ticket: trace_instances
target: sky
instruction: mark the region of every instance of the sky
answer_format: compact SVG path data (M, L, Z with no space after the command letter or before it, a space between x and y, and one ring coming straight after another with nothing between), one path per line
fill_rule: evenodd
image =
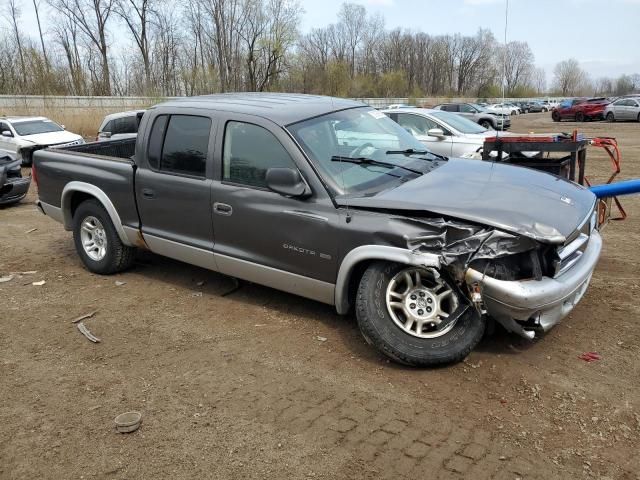
M509 0L507 41L527 41L534 54L537 66L544 68L550 81L555 63L568 58L576 58L593 79L604 76L616 77L624 73L640 73L640 0ZM506 0L356 0L352 2L364 5L370 13L382 13L388 29L398 27L434 34L459 33L472 36L480 28L489 28L501 42L504 38ZM304 10L301 26L302 31L306 32L315 27L323 26L337 21L337 13L344 0L299 0ZM35 37L38 33L31 0L17 0L23 12L22 25ZM46 29L48 15L43 16ZM7 1L0 0L0 5Z

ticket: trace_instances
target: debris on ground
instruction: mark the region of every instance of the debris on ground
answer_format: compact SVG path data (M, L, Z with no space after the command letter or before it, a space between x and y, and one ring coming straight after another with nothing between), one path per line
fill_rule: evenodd
M202 297L203 295L203 293L201 292L195 292L191 294L194 297Z
M91 333L83 322L81 322L77 324L77 326L78 330L89 340L94 343L99 343L102 341L97 337L95 336Z
M46 282L45 280L41 280L41 281L32 282L32 285L35 286L41 286L45 284Z
M316 336L316 339L322 342L328 341L327 340L327 338L325 337L320 336Z
M96 310L80 316L72 320L71 323L77 323L83 320L93 317L97 312L97 310Z
M138 429L141 423L142 419L142 414L139 412L132 411L130 412L126 412L119 415L114 419L115 425L116 423L116 428L119 433L129 433L133 432Z
M200 286L202 286L206 283L203 281L199 281L195 283L197 284L195 285Z
M115 283L116 286L122 286L126 284L126 281L120 281L116 280Z
M25 232L25 234L29 234L37 230L37 228L33 228L28 230Z
M0 277L0 283L3 283L11 281L14 277L14 275L10 275L6 276Z
M596 361L601 359L601 357L599 353L595 352L586 352L577 357L587 362L591 362Z

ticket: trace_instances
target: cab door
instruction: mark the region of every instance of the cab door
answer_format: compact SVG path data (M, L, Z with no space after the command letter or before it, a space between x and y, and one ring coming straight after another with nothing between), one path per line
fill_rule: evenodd
M333 285L335 281L337 244L335 230L339 215L327 193L299 149L282 128L265 119L246 115L228 114L221 126L216 156L217 160L216 178L212 186L213 224L216 239L214 247L216 262L221 272L329 303L333 301ZM265 177L268 168L289 168L298 170L309 186L312 195L304 198L288 197L272 191L267 186Z
M150 249L156 253L215 270L213 252L214 234L211 222L211 195L213 150L217 122L211 112L185 108L179 114L156 112L147 118L149 133L147 142L139 142L140 150L136 154L136 162L139 167L136 172L135 191L143 236Z

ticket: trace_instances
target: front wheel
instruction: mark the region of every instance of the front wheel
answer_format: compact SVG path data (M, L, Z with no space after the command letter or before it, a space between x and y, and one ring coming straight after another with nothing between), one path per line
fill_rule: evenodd
M584 113L580 112L577 112L575 116L575 120L578 122L583 122L585 121L585 117Z
M120 239L108 214L102 205L95 199L85 201L78 206L73 217L73 233L76 250L87 269L97 274L111 274L124 270L133 264L135 252L135 248L124 245Z
M606 121L609 122L614 122L615 120L614 114L612 112L608 112L606 116ZM640 119L640 114L639 117Z
M491 122L487 120L482 120L480 123L481 126L488 130L490 130L494 129L494 128Z
M413 366L432 366L462 361L480 341L485 330L485 321L465 300L455 286L435 269L417 267L381 261L371 264L362 277L358 289L356 303L356 314L359 327L365 339L382 353L398 362Z
M560 116L557 112L553 111L551 117L552 115L552 120L555 122L559 122L560 120Z

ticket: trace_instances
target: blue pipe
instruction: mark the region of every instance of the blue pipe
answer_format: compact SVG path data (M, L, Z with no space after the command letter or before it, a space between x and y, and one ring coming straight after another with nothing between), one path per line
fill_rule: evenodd
M634 179L615 183L592 186L588 189L599 198L603 198L624 195L640 193L640 179Z

